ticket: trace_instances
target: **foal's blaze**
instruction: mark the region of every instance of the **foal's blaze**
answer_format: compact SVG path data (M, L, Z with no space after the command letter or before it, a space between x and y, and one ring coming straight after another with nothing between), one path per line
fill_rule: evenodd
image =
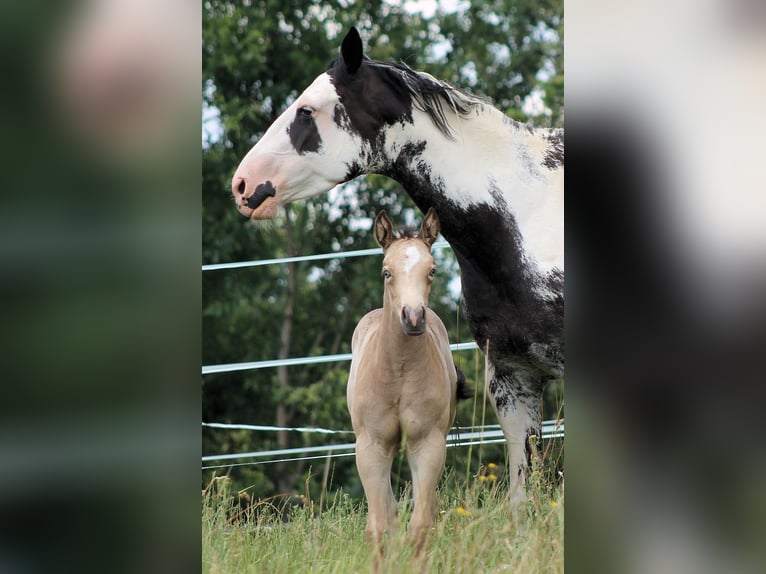
M375 219L374 228L376 239L384 250L382 274L385 282L384 308L394 312L404 334L413 336L422 335L426 329L426 310L436 269L430 249L439 234L439 224L435 211L430 209L424 221L418 237L395 240L391 223L384 211L380 212Z

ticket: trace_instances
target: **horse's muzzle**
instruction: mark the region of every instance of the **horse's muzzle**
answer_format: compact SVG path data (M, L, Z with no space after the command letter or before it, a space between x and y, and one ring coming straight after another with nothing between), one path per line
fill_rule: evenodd
M274 201L270 202L265 201L276 196L277 189L271 181L266 181L259 184L253 188L251 183L247 178L235 175L232 184L232 192L238 209L245 217L256 219L270 218L274 216L276 208Z
M406 304L401 311L401 324L404 334L412 336L421 335L425 332L426 324L426 308L422 305L416 308L414 308Z
M251 196L246 200L247 206L253 209L257 209L267 197L274 197L276 194L276 190L271 181L267 181L258 185Z

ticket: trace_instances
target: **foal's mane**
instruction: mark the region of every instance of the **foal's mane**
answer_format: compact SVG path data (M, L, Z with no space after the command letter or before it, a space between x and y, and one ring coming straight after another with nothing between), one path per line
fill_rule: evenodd
M394 234L394 240L403 239L414 239L419 237L419 230L410 228L405 228Z

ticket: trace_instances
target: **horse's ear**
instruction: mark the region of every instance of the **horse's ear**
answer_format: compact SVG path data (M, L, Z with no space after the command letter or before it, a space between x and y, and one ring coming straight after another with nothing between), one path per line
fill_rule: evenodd
M440 224L439 219L433 207L431 207L425 216L418 235L428 246L430 248L436 240L440 230Z
M377 215L374 222L374 229L375 237L377 241L385 251L394 239L394 234L392 225L385 212L386 211L380 211Z
M341 44L341 56L349 74L353 74L358 70L362 63L363 57L363 46L361 38L356 28L352 26Z

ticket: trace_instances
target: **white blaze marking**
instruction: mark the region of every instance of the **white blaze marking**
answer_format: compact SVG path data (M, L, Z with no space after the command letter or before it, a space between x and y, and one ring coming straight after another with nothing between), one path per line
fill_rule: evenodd
M420 259L420 253L416 246L408 246L405 251L404 273L409 273L412 269L418 262Z

